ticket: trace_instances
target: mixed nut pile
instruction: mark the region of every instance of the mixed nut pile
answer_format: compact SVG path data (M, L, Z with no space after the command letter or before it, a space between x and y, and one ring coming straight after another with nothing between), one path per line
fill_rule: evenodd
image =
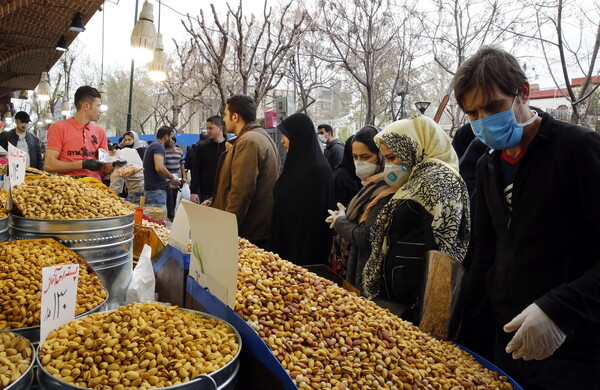
M248 322L268 345L300 389L375 389L382 388L403 390L424 389L512 389L506 378L484 368L470 355L451 343L438 340L366 299L350 293L331 282L259 248L242 239L240 243L240 255L236 304L236 312Z
M68 176L54 175L45 175L29 177L22 184L15 186L12 192L13 202L25 218L48 219L83 219L112 217L131 214L134 209L121 200L117 195L104 186L95 186L89 183L80 181Z
M97 313L69 323L51 332L40 350L39 360L46 371L58 379L81 387L93 389L136 390L165 387L188 382L199 374L209 374L225 366L237 355L239 347L236 334L228 324L215 318L209 318L171 306L154 303L133 303L111 312Z
M15 329L40 325L41 296L42 282L42 267L66 264L80 264L77 296L76 315L80 315L97 307L107 298L107 292L103 287L99 278L87 263L70 250L52 239L36 239L0 243L0 330Z

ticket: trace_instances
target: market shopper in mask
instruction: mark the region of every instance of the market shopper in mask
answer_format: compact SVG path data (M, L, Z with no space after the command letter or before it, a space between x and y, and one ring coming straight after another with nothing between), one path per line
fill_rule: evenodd
M14 117L16 128L11 130L0 133L0 145L8 152L8 143L27 153L27 157L26 166L32 167L41 170L43 169L43 158L41 152L40 141L34 134L28 131L31 123L30 115L23 111L18 111Z
M345 142L342 162L338 168L333 173L333 187L334 201L343 204L344 206L348 205L349 201L358 193L361 188L360 180L356 174L355 166L352 154L352 143L354 136L350 136Z
M324 154L330 166L332 173L341 165L343 159L344 149L344 144L338 139L334 137L334 131L331 125L326 124L322 124L317 127L318 138L319 142L326 145L324 150Z
M282 143L287 152L283 170L273 189L273 210L268 249L278 254L283 258L299 265L326 264L331 246L331 233L324 221L328 208L333 207L333 178L327 162L319 148L313 122L307 115L302 113L295 113L284 120L277 128L283 133Z
M330 215L326 220L337 234L334 238L330 256L330 267L354 286L362 288L362 272L371 252L370 230L379 212L398 188L389 186L383 179L383 170L384 164L379 155L379 150L373 139L379 131L370 125L362 129L354 136L350 145L346 145L351 152L356 174L363 186L356 196L348 204L347 209L341 208L336 211L329 210Z
M477 168L477 200L474 229L474 255L468 278L468 308L476 308L488 296L492 305L496 327L495 363L528 390L549 389L598 389L600 384L600 246L598 239L600 232L600 203L598 199L600 188L600 135L586 128L556 120L544 113L539 115L528 107L530 87L526 77L517 60L509 52L485 46L460 66L456 73L454 89L457 102L467 115L478 138L492 149L479 160Z
M433 120L423 115L412 119L400 120L389 125L374 138L385 161L383 177L387 184L398 189L378 214L370 233L372 250L363 272L362 288L364 295L409 321L417 322L420 318L420 298L423 288L426 252L433 249L441 251L459 261L463 260L467 250L469 238L469 200L466 186L458 172L458 160L449 138Z

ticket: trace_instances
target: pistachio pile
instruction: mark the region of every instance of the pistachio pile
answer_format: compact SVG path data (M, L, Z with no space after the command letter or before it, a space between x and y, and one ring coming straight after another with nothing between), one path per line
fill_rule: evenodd
M86 262L66 247L51 239L36 239L0 243L0 330L15 329L40 325L41 296L42 282L42 267L66 264L80 264L77 296L76 315L80 315L97 307L106 299L107 293L97 275Z
M39 358L45 370L58 379L81 387L93 389L132 390L150 389L171 386L187 382L200 374L209 374L225 366L237 355L239 347L235 333L228 324L218 319L204 317L194 313L156 303L133 303L112 312L97 313L69 323L51 332L41 348Z
M13 202L24 217L40 219L82 219L111 217L131 214L133 210L132 206L127 205L115 194L107 188L80 181L68 176L52 175L29 177L25 182L14 187L12 194Z
M0 390L4 389L11 384L18 380L27 370L31 364L33 353L30 343L27 339L10 332L0 333Z
M113 177L126 177L139 172L143 170L143 167L130 163L118 168L115 168L111 175Z
M240 243L239 257L238 290L236 297L236 312L248 322L268 345L300 389L377 389L381 388L402 390L423 389L512 389L506 378L484 368L470 355L451 343L438 340L364 298L348 292L331 282L259 248L242 239Z

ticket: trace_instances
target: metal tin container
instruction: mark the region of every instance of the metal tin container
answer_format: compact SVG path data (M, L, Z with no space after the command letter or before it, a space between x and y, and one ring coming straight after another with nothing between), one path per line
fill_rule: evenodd
M29 342L29 346L32 352L31 361L29 366L27 370L23 373L19 379L5 388L5 390L27 390L31 389L33 384L34 378L34 365L36 362L34 355L36 350L34 348L30 340ZM16 334L16 332L11 332Z
M40 326L32 326L34 327L18 328L14 329L0 330L0 332L11 332L23 337L27 339L31 342L35 344L39 343L40 335ZM75 317L75 319L79 319L91 314L98 312L103 306L108 299L108 298L99 305L91 310Z
M207 318L214 318L225 323L230 326L236 337L239 347L237 353L229 363L218 370L207 375L212 378L216 384L218 390L232 390L237 388L237 378L240 366L240 355L242 347L242 340L237 330L229 323L217 317L207 313L185 309L180 309L188 311ZM38 367L38 385L40 390L88 390L84 388L71 384L67 383L51 375L41 364L39 357L39 352L41 345L36 349L35 360ZM213 382L209 379L200 377L185 383L161 388L167 390L216 390Z
M0 242L4 242L9 240L8 224L9 220L8 215L7 217L1 218L0 219Z
M132 275L133 263L133 248L134 230L133 213L127 215L114 217L79 220L55 220L26 218L10 214L9 225L10 237L15 240L47 237L54 238L80 255L85 261L89 263L99 276L103 284L109 293L110 300L121 301L125 300L125 293Z

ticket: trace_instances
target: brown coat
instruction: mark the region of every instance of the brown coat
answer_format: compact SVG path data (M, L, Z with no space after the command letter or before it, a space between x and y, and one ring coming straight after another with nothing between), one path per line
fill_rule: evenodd
M236 214L237 219L239 236L252 241L268 239L273 205L273 188L278 178L279 172L279 157L275 143L262 127L255 122L251 122L246 125L232 142L232 147L222 155L218 168L212 207Z

